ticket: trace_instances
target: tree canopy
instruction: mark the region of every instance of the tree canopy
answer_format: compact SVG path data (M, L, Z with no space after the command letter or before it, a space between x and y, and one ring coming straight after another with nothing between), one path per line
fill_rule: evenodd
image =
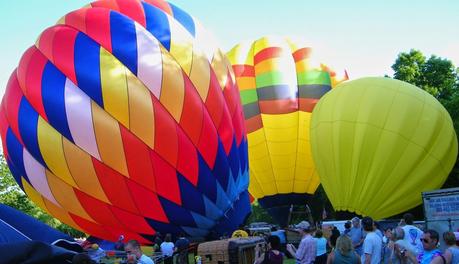
M394 71L394 78L400 80L413 84L426 91L438 99L445 105L457 92L459 87L458 70L450 60L432 55L428 60L420 51L412 49L410 52L404 52L400 53L392 67Z

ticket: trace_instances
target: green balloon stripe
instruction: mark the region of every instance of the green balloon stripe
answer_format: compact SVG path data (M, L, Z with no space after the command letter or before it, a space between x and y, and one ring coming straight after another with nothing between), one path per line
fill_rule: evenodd
M244 90L240 92L241 100L243 105L244 105L258 101L258 97L256 89L252 89L250 90Z
M298 83L300 85L316 84L317 85L331 85L331 81L329 73L324 71L316 70L310 70L312 71L307 71L299 73L297 73Z
M286 82L282 73L277 71L270 71L272 72L267 72L262 74L256 75L256 84L257 88L259 88L269 86L285 84Z

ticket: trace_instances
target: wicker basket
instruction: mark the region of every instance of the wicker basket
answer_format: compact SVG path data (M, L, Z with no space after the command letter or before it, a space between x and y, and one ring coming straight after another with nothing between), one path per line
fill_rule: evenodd
M245 238L233 238L221 240L207 242L199 244L198 249L198 254L201 258L202 264L221 264L225 263L236 264L240 263L243 264L252 264L255 259L255 247L258 245L265 247L265 242L263 238L259 237L249 237Z

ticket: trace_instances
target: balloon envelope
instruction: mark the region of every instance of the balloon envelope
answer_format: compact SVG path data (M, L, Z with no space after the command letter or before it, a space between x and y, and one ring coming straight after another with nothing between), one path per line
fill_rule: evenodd
M242 108L230 65L222 52L210 43L208 35L194 18L172 4L157 0L102 0L68 14L55 25L42 33L35 45L25 52L18 67L11 76L2 102L0 119L3 148L8 164L18 183L33 201L52 215L71 226L98 237L114 241L122 234L128 239L136 239L143 243L150 243L155 232L204 236L211 231L220 234L235 230L250 211L247 189L248 181L247 148Z
M455 163L457 155L457 139L449 114L437 100L426 92L410 84L395 79L374 77L376 78L364 78L342 83L320 100L313 112L311 127L311 138L312 154L320 176L321 182L335 210L344 210L379 219L400 213L421 203L421 192L441 187Z
M314 193L319 184L319 180L311 157L309 141L309 124L312 110L319 99L337 83L348 77L340 79L329 68L322 64L315 67L312 63L311 48L300 46L288 39L277 37L265 37L253 42L242 43L236 46L227 54L233 67L240 92L244 110L246 126L248 130L250 177L249 192L266 208L285 206L292 204L306 204L307 197ZM286 214L280 216L285 223ZM274 218L280 215L274 214Z

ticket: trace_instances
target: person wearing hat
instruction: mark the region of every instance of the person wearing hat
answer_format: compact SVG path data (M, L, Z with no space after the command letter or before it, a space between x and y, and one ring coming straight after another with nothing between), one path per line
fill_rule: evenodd
M290 244L287 245L287 249L296 259L296 264L309 264L314 262L316 255L316 243L312 236L313 229L308 221L303 221L295 226L296 230L303 236L297 250L294 245Z

